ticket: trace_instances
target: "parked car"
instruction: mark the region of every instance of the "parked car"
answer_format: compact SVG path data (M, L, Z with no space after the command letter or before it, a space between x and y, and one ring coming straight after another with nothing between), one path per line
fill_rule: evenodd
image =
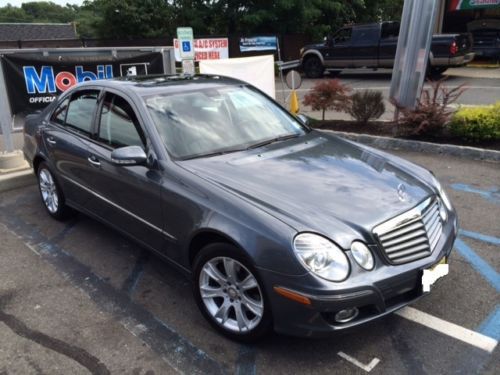
M334 70L337 74L341 69L352 68L393 68L399 33L399 22L383 22L348 26L337 31L333 36L326 38L325 42L303 47L300 52L301 67L308 78L318 78L322 76L325 70ZM471 35L465 34L441 34L433 36L428 65L428 74L434 76L444 73L447 68L462 66L473 60L474 54L471 50L472 46Z
M241 81L215 76L161 76L85 82L67 91L41 113L28 118L25 125L24 154L36 173L42 201L49 215L56 219L64 219L76 211L80 211L114 228L162 257L192 278L194 295L201 312L216 329L233 339L244 341L256 340L271 330L298 336L320 336L361 324L390 313L418 299L430 285L422 274L433 274L449 257L457 231L457 215L438 181L428 170L389 154L313 129L256 89Z
M473 50L478 57L500 61L500 20L496 19L480 19L467 23L467 29L472 35L474 43Z

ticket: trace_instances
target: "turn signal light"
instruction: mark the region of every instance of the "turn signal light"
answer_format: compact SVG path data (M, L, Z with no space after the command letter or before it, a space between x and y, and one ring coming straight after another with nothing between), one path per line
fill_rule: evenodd
M291 290L276 286L273 288L275 292L282 296L286 298L305 305L311 305L311 302L309 298L300 294L296 292L291 291Z

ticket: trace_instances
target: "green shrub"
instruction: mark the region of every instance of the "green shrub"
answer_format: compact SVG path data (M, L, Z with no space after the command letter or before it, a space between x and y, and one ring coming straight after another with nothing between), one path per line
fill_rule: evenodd
M351 116L357 120L362 123L366 123L372 119L377 119L381 117L385 112L385 107L382 93L379 91L372 91L368 90L363 92L357 92L353 94L351 98L352 102L348 112Z
M495 105L487 107L475 107L459 109L454 115L450 124L450 129L452 134L472 141L491 140L500 140L500 102L497 102Z

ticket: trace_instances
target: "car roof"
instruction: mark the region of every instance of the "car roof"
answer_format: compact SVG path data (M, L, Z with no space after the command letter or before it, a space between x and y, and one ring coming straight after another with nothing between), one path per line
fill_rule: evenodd
M91 81L87 81L79 84L78 87L91 86L100 86L104 88L113 88L124 91L130 91L134 92L140 96L145 96L178 92L187 91L191 89L199 89L210 88L219 86L238 85L247 85L247 83L233 78L217 75L196 75L192 76L176 75L149 75L145 76L121 77L110 79Z

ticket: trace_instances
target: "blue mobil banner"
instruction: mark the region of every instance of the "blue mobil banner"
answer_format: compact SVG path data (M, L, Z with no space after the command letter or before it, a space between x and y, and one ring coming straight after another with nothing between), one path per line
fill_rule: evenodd
M257 37L241 37L239 43L241 52L258 51L273 51L277 50L278 43L276 36L259 36Z
M1 60L12 114L29 113L43 108L52 102L58 95L81 82L112 78L122 76L156 74L163 74L163 59L161 53L129 53L123 57L116 57L109 55L44 56L37 54L18 53L20 54L4 55Z

